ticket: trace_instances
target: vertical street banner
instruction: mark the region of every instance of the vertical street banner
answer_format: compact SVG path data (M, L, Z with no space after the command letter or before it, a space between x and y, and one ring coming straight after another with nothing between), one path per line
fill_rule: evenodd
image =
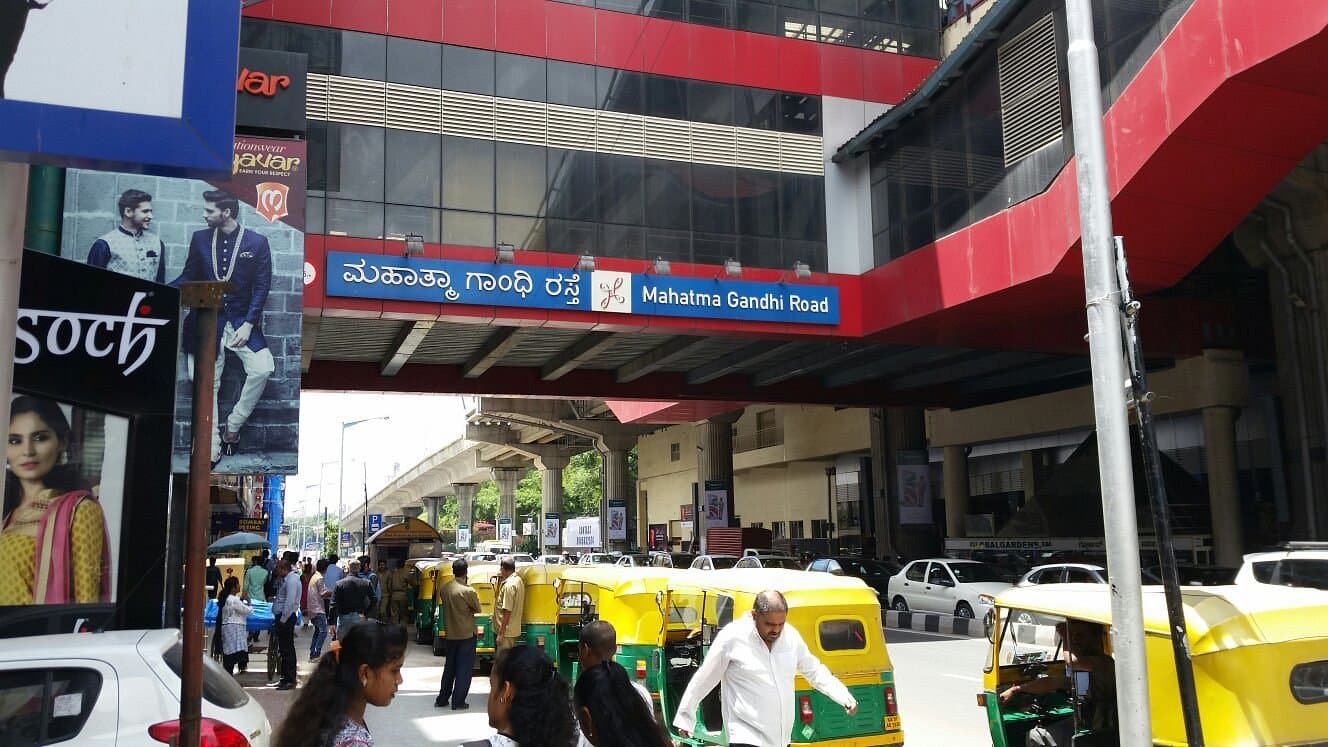
M512 519L508 518L502 518L498 520L497 529L497 539L499 543L506 545L510 547L512 540L512 533L513 526Z
M608 537L610 541L627 539L627 512L625 500L608 500Z
M211 447L214 473L287 475L297 470L307 149L304 141L236 136L231 173L226 180L205 181L71 169L67 173L61 256L152 282L177 286L190 281L222 281L230 284L219 313L217 334L219 349L214 383L216 399ZM192 376L197 331L191 315L185 315L176 378L176 412L172 472L187 473L189 464Z
M543 547L557 547L561 545L560 530L560 514L555 512L545 513L543 532Z
M285 477L280 475L268 475L263 478L263 490L268 523L267 539L274 554L279 546L279 535L281 531L281 526L285 520L284 515L284 497Z
M456 530L456 548L460 550L469 548L471 544L471 530L469 524L459 524Z
M729 517L729 492L723 482L707 481L703 497L703 517L705 526L727 526Z
M932 510L930 470L927 451L923 450L905 450L896 453L898 499L899 498L900 524L929 524L933 523Z

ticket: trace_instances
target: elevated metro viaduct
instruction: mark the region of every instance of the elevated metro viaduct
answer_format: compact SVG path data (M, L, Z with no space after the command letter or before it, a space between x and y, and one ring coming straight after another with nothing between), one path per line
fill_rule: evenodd
M245 45L310 52L310 159L325 171L310 184L304 387L610 400L623 422L708 422L756 401L871 408L877 536L907 553L927 543L890 523L896 452L928 444L923 408L946 408L964 418L998 417L988 406L1065 391L1087 381L1079 229L1065 71L1063 10L1052 0L1001 0L943 28L907 1L882 20L883 3L859 2L857 16L809 15L775 4L721 2L719 16L600 1L596 8L552 0L381 0L356 3L262 3L246 10ZM1260 443L1272 451L1248 470L1207 469L1209 480L1258 473L1278 495L1278 531L1312 537L1323 533L1328 391L1323 355L1324 140L1328 135L1328 85L1317 64L1328 50L1328 5L1247 0L1173 0L1153 8L1104 2L1098 21L1113 214L1145 305L1144 341L1156 367L1235 352L1251 379L1248 398L1204 409L1205 458L1218 464L1238 460L1239 427L1251 405L1268 401ZM533 303L528 295L412 296L395 287L348 290L354 265L393 269L397 287L411 264L483 280L587 273L584 298L563 290L564 307ZM767 314L646 299L648 288L705 286L725 305L729 291L835 299L836 313ZM1217 559L1229 563L1246 546L1238 521L1262 486L1222 484L1210 490ZM948 432L946 473L958 480L966 435ZM1032 437L1065 421L1049 417L1016 435ZM976 428L973 437L1009 438L1011 429ZM617 281L637 305L622 314Z

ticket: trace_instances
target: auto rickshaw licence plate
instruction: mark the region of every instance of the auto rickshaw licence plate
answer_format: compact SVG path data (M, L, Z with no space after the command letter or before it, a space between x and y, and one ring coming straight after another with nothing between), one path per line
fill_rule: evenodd
M891 731L899 730L901 727L900 717L897 715L889 715L884 717L884 730Z

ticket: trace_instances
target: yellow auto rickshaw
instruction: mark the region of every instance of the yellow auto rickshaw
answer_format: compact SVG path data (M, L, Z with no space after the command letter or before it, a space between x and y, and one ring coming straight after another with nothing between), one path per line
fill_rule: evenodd
M1211 745L1303 745L1328 743L1328 593L1258 584L1249 586L1187 587L1181 589L1205 742ZM1013 588L997 596L992 644L984 670L984 689L977 702L986 711L994 747L1022 747L1032 727L1060 727L1086 743L1104 739L1093 730L1104 721L1095 718L1090 672L1066 673L1064 637L1089 636L1090 649L1110 655L1110 588L1098 583ZM1186 745L1186 741L1163 588L1150 585L1143 590L1145 637L1153 743L1157 745ZM1029 686L1032 696L1011 688L1039 681L1057 688ZM1001 704L999 694L1011 690L1007 703ZM1082 637L1074 643L1076 652L1084 649Z
M881 609L876 593L859 579L781 569L732 569L716 571L675 570L669 581L665 661L669 662L662 702L664 723L670 724L686 687L702 662L717 632L738 616L750 613L758 593L771 588L782 592L789 605L787 623L798 631L811 652L848 688L859 704L853 716L798 676L795 681L794 712L799 715L789 739L792 745L820 745L824 747L861 747L903 744L904 735L897 703L894 675L881 623ZM698 708L696 730L689 739L673 734L676 743L703 745L728 744L716 690Z
M658 700L663 688L663 653L668 584L674 570L661 568L596 565L592 566L564 566L558 589L559 614L557 632L558 664L560 672L571 681L575 680L579 669L577 654L581 627L592 620L602 620L612 624L616 632L618 650L615 659Z
M476 666L482 671L487 671L496 655L496 634L492 619L494 613L498 586L499 565L495 563L474 563L468 567L468 583L476 591L481 607L481 612L475 616L476 622ZM437 628L436 649L444 634L443 615L437 614Z
M556 665L559 661L557 626L559 621L558 587L564 570L562 566L541 563L519 566L516 571L525 585L525 596L522 620L522 639L527 645L536 646L545 652Z
M418 583L414 605L417 643L429 645L433 638L433 622L438 568L445 565L450 572L450 563L435 561L420 561L410 567L409 573L418 578Z

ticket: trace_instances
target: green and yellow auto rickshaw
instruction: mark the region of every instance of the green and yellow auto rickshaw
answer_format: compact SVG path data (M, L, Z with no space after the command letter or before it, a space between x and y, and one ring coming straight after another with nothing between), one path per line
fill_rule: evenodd
M859 579L781 569L736 569L716 571L676 570L668 585L668 623L663 657L668 664L661 700L664 722L670 725L688 683L702 664L716 633L738 616L751 612L757 594L768 589L781 590L790 606L787 620L799 633L811 652L847 687L859 704L856 713L849 716L844 708L816 690L799 675L794 684L794 711L798 716L789 739L792 745L818 745L822 747L868 747L904 744L904 735L897 703L894 675L881 623L881 609L876 593ZM688 739L674 733L676 744L727 745L717 688L698 707L696 731Z
M496 633L493 619L499 582L498 577L500 566L495 563L476 563L470 565L468 571L468 583L476 591L481 607L481 612L475 616L477 641L476 650L476 665L481 672L486 672L496 656ZM440 639L444 634L443 617L440 613L437 617L437 634Z
M450 573L450 563L433 560L420 561L409 567L408 573L417 580L411 586L415 594L413 606L416 629L416 642L422 644L431 644L433 637L433 622L435 601L436 575L440 566L445 565Z
M581 627L594 620L604 620L614 626L618 647L615 659L657 699L663 685L663 650L668 582L674 570L662 568L597 565L593 566L565 566L559 586L558 663L560 672L573 682L579 671L577 655Z
M525 593L522 621L522 639L527 645L536 646L545 652L556 665L559 661L558 638L557 630L560 609L558 598L558 590L564 570L564 566L539 563L520 566L515 571L524 583Z

